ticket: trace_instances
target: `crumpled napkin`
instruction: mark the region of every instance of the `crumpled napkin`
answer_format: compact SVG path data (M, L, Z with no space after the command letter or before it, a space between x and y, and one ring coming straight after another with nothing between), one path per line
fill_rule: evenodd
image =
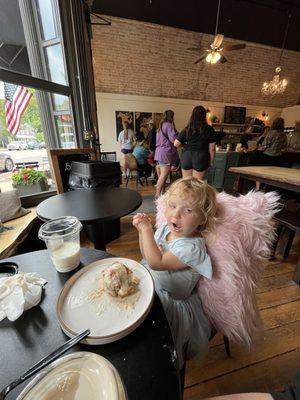
M0 322L6 317L11 321L14 321L20 317L23 312L37 305L41 299L42 287L48 282L36 273L26 273L20 272L13 276L0 278Z

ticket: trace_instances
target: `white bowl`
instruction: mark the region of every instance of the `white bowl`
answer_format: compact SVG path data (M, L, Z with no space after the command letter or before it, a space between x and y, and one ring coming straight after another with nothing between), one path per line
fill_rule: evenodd
M65 400L127 400L126 390L117 371L110 362L100 355L88 352L77 352L72 354L62 357L52 363L36 376L25 388L16 399L19 400L50 400L54 399Z

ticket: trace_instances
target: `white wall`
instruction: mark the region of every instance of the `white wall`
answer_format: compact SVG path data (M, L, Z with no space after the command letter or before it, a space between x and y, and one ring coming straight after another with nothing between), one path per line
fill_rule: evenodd
M287 127L294 127L296 124L296 122L300 122L300 105L294 105L296 106L288 107L282 109L281 116L284 119L286 128Z
M189 119L193 107L200 104L210 109L212 115L216 115L223 122L224 110L224 105L241 106L245 106L247 109L246 115L262 119L261 115L264 110L269 116L269 120L265 124L270 124L274 118L280 116L282 108L256 106L250 105L211 102L203 101L168 98L119 94L115 94L98 92L96 93L99 130L101 147L102 151L117 151L118 159L120 159L121 153L117 142L116 129L115 111L125 111L152 112L161 113L168 109L172 109L175 113L175 123L178 130L184 129Z

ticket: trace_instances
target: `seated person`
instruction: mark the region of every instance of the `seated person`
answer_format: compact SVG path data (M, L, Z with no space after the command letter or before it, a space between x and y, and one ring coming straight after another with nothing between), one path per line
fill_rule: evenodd
M270 126L265 126L263 129L263 131L260 137L258 138L257 143L258 149L256 150L260 151L263 151L263 143L266 137L270 130Z
M139 170L139 178L143 177L147 178L150 177L152 169L150 165L148 164L147 160L150 154L150 152L146 145L145 138L144 140L144 135L140 132L136 135L137 141L133 151L133 155L135 156Z
M253 134L252 136L253 129L250 125L246 130L244 134L242 136L240 140L241 145L243 150L248 150L248 141L254 140L253 139Z

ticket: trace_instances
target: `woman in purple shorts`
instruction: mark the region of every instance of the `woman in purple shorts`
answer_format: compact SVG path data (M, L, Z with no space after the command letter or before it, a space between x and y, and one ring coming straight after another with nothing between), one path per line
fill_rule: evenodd
M159 177L156 186L156 197L160 196L163 193L166 181L168 177L170 171L171 165L176 165L178 158L178 154L177 150L174 145L174 142L177 136L177 134L174 123L174 113L171 109L164 112L164 113L157 132L156 139L156 146L154 159L157 161L158 169L158 175Z

